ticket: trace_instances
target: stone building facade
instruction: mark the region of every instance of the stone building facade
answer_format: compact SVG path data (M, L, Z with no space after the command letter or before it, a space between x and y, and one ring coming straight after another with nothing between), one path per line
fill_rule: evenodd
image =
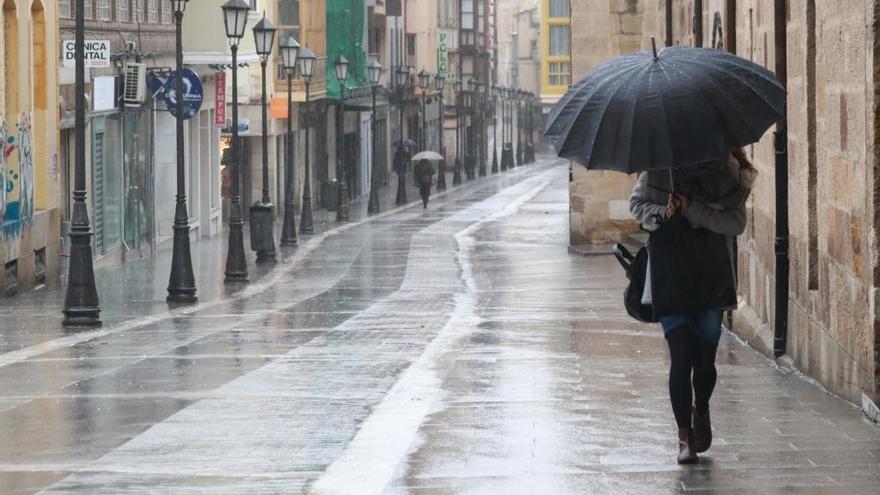
M603 62L620 55L640 50L642 46L642 26L646 11L644 2L633 0L571 0L571 25L578 28L571 30L571 46L576 48L571 51L572 74L576 80ZM574 246L601 243L616 242L624 239L639 228L628 212L628 198L636 176L627 176L612 172L589 171L577 164L573 164L570 188L570 242Z
M773 0L705 0L701 12L703 45L729 50L776 71L776 38L785 43L788 102L788 174L784 179L788 186L790 276L784 281L776 280L776 229L779 211L776 204L785 198L777 186L773 129L747 151L761 173L748 205L749 225L739 240L739 289L742 304L733 328L758 348L771 354L776 320L775 290L778 283L788 284L787 337L785 351L796 367L818 380L831 391L870 409L880 394L880 322L877 311L877 288L880 281L877 240L880 200L877 175L878 153L875 143L880 132L880 109L875 95L880 84L879 11L873 2L842 0L835 2L812 0L777 3ZM642 45L652 36L665 40L667 5L671 5L672 35L675 44L692 45L696 40L694 1L640 0L645 10Z
M59 192L59 104L58 77L54 61L60 58L57 2L41 0L4 0L3 5L3 21L0 42L3 53L0 78L0 218L0 295L6 296L46 284L56 284L59 278L60 224Z

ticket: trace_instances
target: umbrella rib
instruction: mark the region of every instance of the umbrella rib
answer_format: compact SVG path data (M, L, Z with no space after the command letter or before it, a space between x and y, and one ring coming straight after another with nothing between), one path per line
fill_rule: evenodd
M781 116L785 114L785 108L779 109L761 93L757 92L753 86L748 84L735 72L728 71L724 74L728 74L766 103L771 108ZM697 60L691 60L689 62L702 67L716 70L720 70L718 66L710 64ZM774 86L785 94L785 88L781 86L777 82L770 80L773 86ZM737 64L737 67L744 69L748 69L748 67L744 67Z

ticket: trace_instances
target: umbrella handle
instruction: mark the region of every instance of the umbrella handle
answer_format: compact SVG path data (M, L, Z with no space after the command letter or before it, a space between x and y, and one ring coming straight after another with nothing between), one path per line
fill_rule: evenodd
M651 37L651 41L653 56L653 60L658 60L658 55L656 47L656 41L654 36Z

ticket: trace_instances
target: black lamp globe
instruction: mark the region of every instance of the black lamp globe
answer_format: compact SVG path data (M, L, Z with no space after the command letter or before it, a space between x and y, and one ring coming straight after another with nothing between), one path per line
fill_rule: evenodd
M334 64L335 73L337 80L343 83L347 80L348 70L348 66L349 62L344 56L340 55L337 59Z
M255 45L257 54L263 57L268 56L272 50L274 42L274 38L276 30L270 20L264 15L253 28L253 32L255 41Z
M244 35L248 14L250 7L244 0L228 0L222 7L226 36L236 44Z
M297 58L300 47L299 43L290 35L280 42L279 46L281 53L283 65L286 71L292 71L296 68L297 62Z
M408 69L404 66L399 66L395 74L395 82L397 86L405 86L408 75Z
M435 88L438 92L442 92L445 86L445 82L446 78L445 75L441 74L437 74L434 78Z
M367 66L368 77L370 84L374 86L379 84L379 81L382 70L382 65L374 58Z
M300 52L297 58L301 75L306 79L309 80L313 77L315 64L318 56L309 48L307 47Z
M430 82L431 74L429 73L423 68L418 75L419 86L423 91L426 90Z
M175 13L181 13L185 11L187 0L171 0L172 7L172 11Z
M476 81L473 79L469 79L467 83L468 89L468 91L473 92L475 89L476 85Z

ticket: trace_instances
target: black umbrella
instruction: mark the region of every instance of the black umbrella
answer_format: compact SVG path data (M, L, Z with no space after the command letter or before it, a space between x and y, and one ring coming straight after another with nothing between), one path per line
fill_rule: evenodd
M572 86L550 112L545 135L561 156L581 163L589 169L612 170L630 173L651 169L673 168L720 160L736 149L758 141L767 129L784 115L785 107L785 89L772 72L758 65L726 52L712 49L675 46L657 52L640 52L616 58L597 67Z

